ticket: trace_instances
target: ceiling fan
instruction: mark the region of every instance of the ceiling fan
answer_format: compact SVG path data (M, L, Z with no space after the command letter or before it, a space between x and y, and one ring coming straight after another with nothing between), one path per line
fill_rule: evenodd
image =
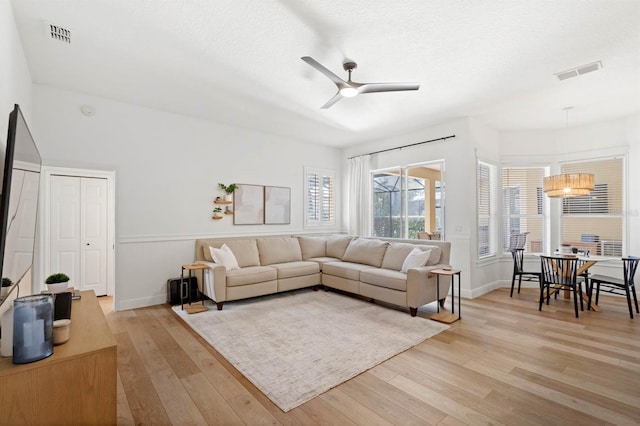
M345 81L315 60L308 56L301 57L301 59L322 73L335 83L338 88L338 92L328 101L320 109L327 109L344 97L353 97L359 94L381 92L415 90L419 90L419 83L359 83L351 81L351 73L357 66L356 62L347 59L343 64L344 70L348 72L349 76L347 81Z

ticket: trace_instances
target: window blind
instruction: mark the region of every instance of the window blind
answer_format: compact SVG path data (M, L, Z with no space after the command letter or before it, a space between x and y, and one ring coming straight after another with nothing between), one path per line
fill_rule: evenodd
M615 256L622 256L623 246L623 214L625 202L623 188L623 158L610 158L586 162L562 164L561 173L593 173L595 180L595 185L590 195L563 199L561 223L562 229L562 244L589 250L591 254Z
M550 232L549 207L548 199L543 194L542 188L546 167L502 167L502 187L503 249L505 253L509 248L512 235L527 233L525 251L537 253L547 252Z

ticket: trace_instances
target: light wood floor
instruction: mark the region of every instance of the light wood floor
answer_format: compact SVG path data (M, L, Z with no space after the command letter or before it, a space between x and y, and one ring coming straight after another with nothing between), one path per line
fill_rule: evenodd
M640 424L640 318L630 320L624 297L601 296L600 305L602 312L584 311L578 320L574 316L572 302L559 298L538 312L534 289L525 289L511 299L507 289L500 289L473 300L462 300L462 321L453 324L450 329L391 359L287 413L281 411L173 313L167 305L106 314L118 345L118 420L120 424L242 424L361 425L416 424L451 425L470 424L541 425ZM426 306L418 314L428 318L436 307Z

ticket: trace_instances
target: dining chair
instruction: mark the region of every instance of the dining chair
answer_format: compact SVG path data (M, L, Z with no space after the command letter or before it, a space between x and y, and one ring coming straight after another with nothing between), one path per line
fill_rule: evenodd
M576 257L541 256L540 294L539 305L539 310L542 311L542 304L545 299L548 306L549 304L551 287L559 290L569 290L573 291L575 315L578 319L578 299L580 302L580 310L584 310L582 295L582 288L581 284L582 280L578 281L578 271L580 267L580 260ZM543 292L546 290L546 298ZM557 291L554 296L557 298Z
M523 278L527 281L535 281L540 282L540 272L524 271L523 265L524 255L524 248L516 248L510 250L513 258L513 270L510 296L511 298L513 294L516 277L518 278L518 295L521 289L521 285Z
M623 265L623 279L602 275L594 275L590 277L589 302L589 306L591 303L594 283L596 286L596 295L595 304L598 305L599 297L599 293L601 289L605 292L615 294L624 294L627 300L630 317L632 319L634 318L631 299L632 294L636 311L639 314L637 296L635 287L634 278L640 258L632 255L622 259Z

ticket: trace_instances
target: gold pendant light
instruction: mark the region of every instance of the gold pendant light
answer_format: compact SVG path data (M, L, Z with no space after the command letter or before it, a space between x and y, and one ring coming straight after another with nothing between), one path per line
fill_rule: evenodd
M570 173L568 174L553 175L544 178L543 189L548 197L557 198L566 198L589 195L594 188L594 175L585 173ZM566 114L566 146L568 155L568 134L569 132L568 117L571 107L565 108Z

